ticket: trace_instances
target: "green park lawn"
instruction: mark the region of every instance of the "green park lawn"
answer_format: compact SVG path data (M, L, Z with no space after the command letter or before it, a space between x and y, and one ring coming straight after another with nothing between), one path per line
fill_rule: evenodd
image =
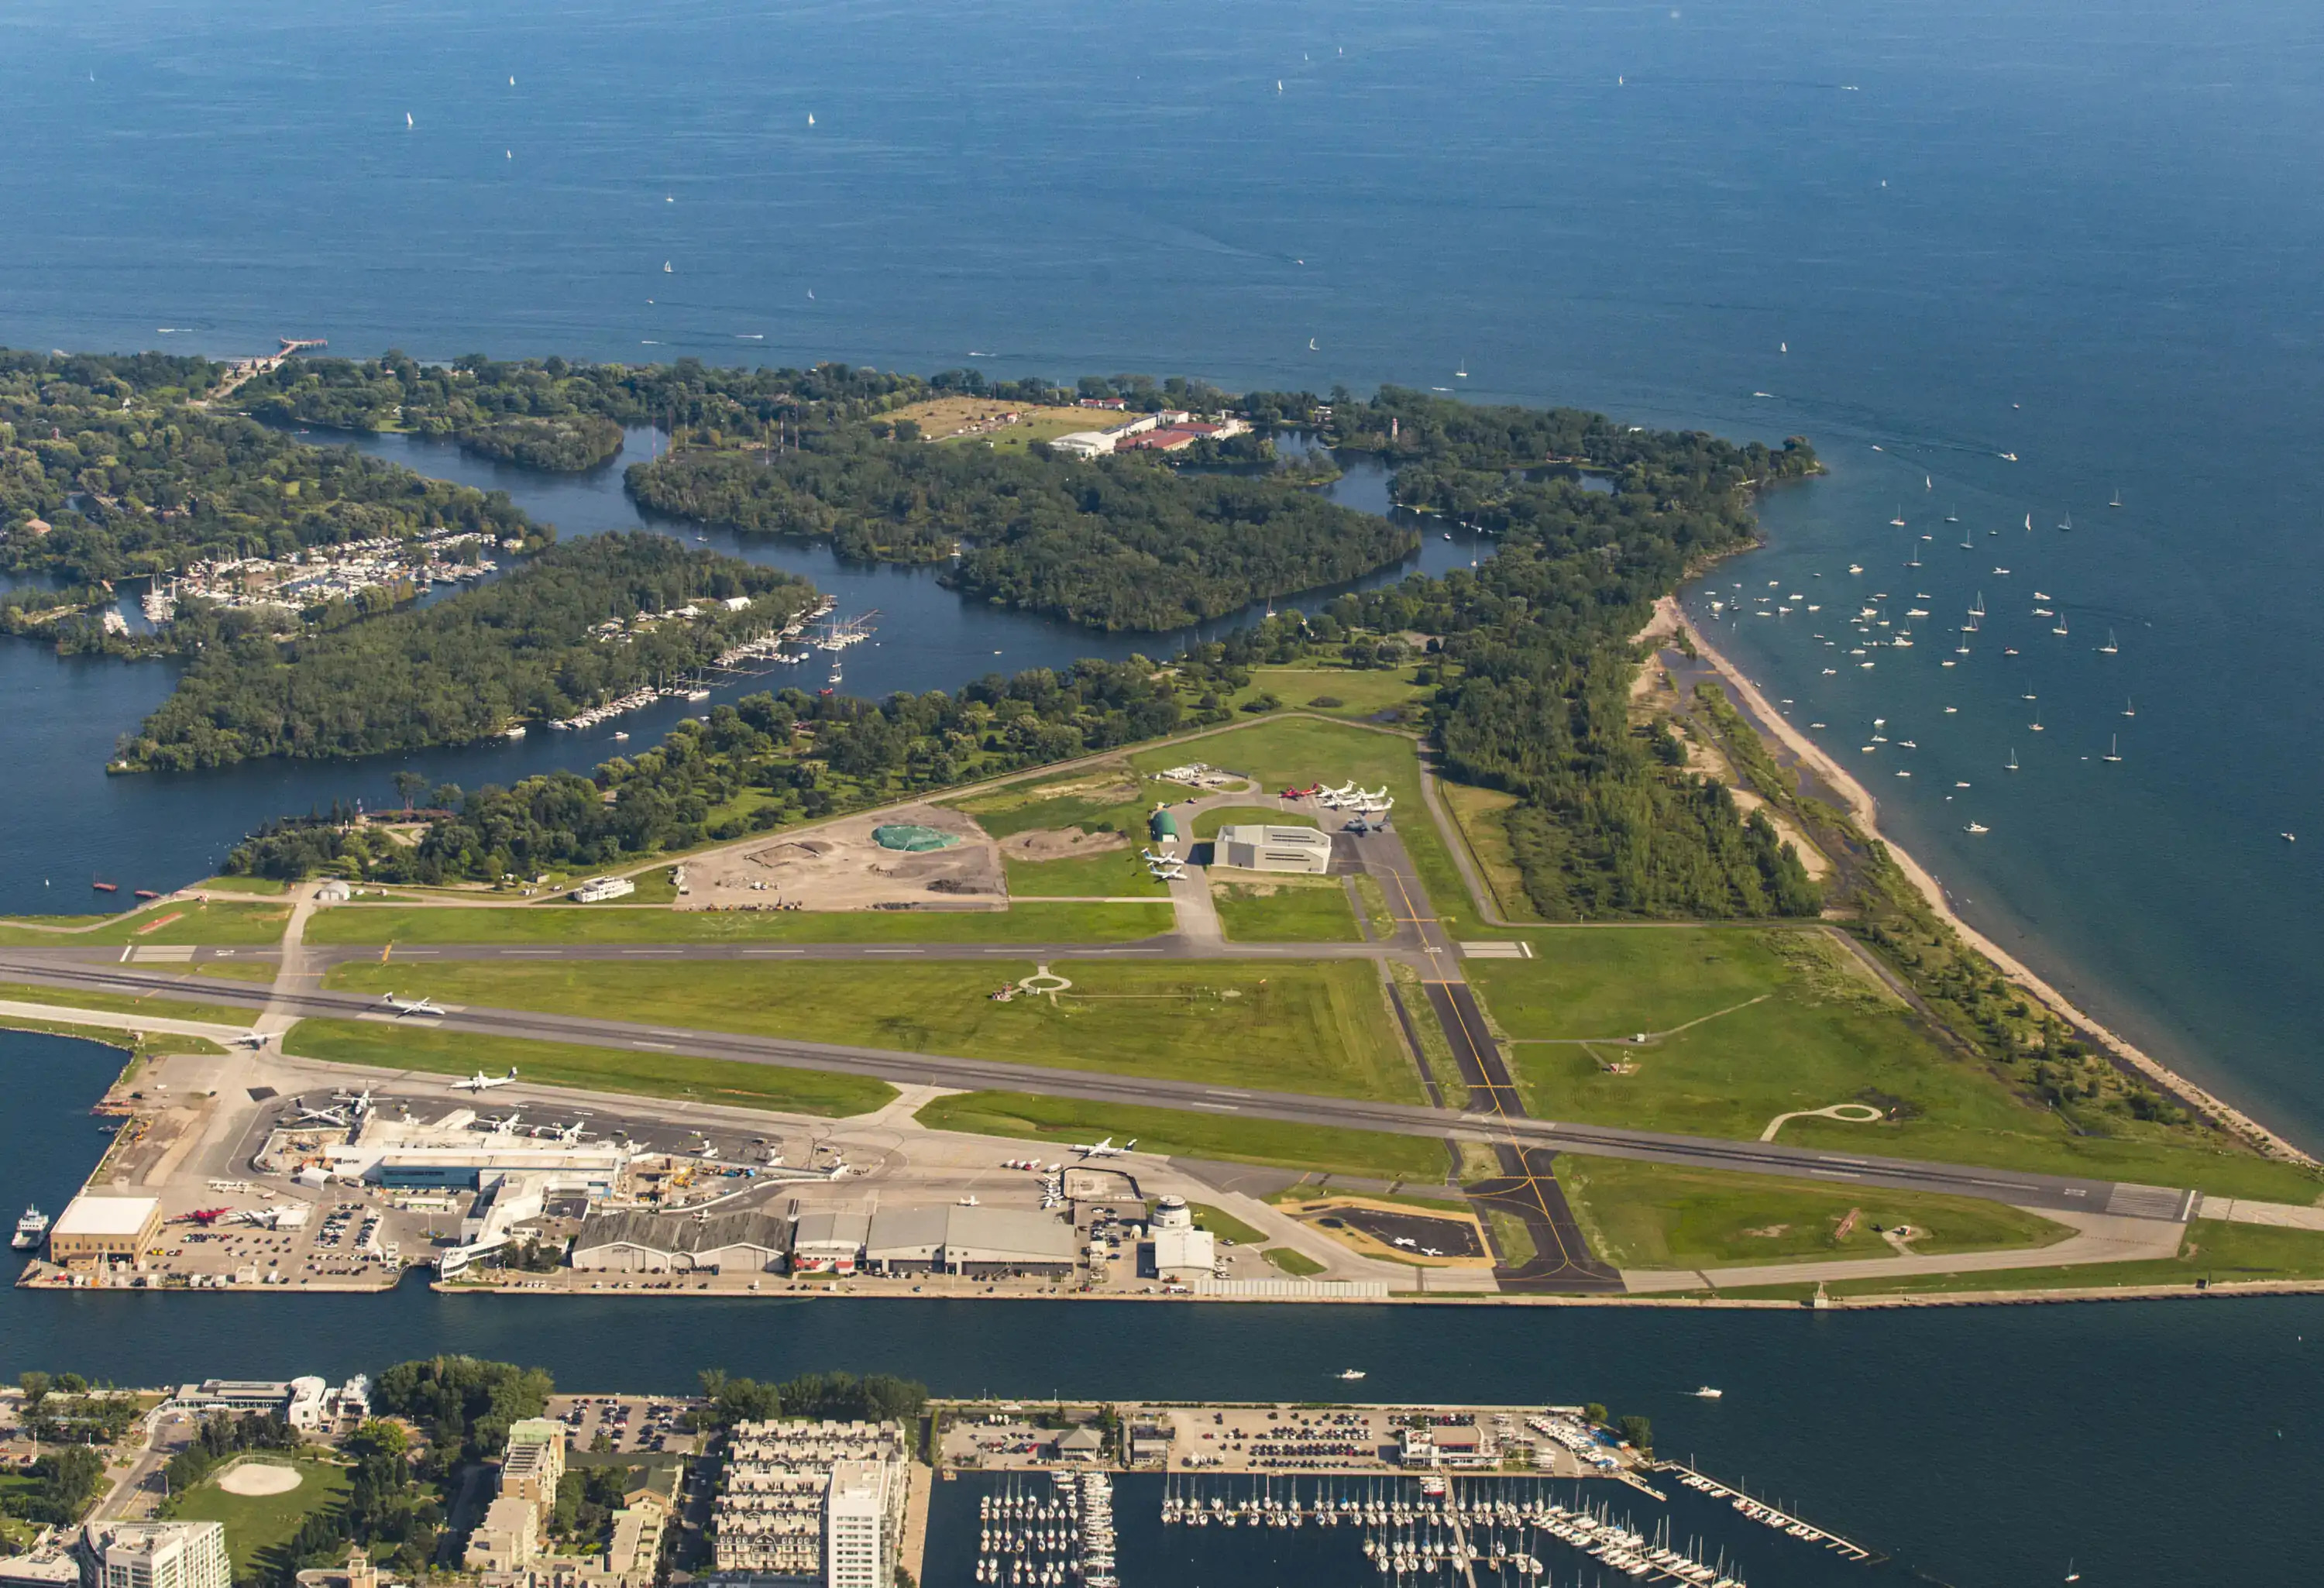
M15 922L0 921L0 946L261 946L279 943L291 911L281 903L163 902L110 919L90 930L45 931ZM38 918L40 926L88 927L91 917Z
M1242 1245L1263 1243L1268 1238L1264 1233L1216 1206L1200 1203L1190 1203L1189 1206L1195 1226L1222 1239Z
M1831 1258L1888 1257L1895 1252L1872 1227L1906 1225L1929 1233L1910 1242L1914 1252L1934 1254L2050 1245L2072 1234L2070 1228L2017 1208L1970 1198L1864 1188L1840 1188L1810 1182L1563 1153L1556 1159L1556 1178L1593 1247L1605 1260L1624 1268L1688 1269ZM1838 1233L1852 1211L1858 1215L1844 1237Z
M1111 1134L1117 1141L1137 1139L1140 1151L1391 1178L1441 1183L1446 1165L1443 1146L1434 1139L1148 1107L1124 1106L1008 1092L977 1092L944 1096L919 1109L917 1118L930 1128L1039 1140L1067 1146Z
M1295 1278L1308 1278L1323 1271L1323 1264L1290 1247L1277 1246L1266 1249L1261 1254L1268 1262L1286 1275Z
M1343 886L1334 878L1288 877L1255 881L1221 882L1214 873L1212 882L1214 901L1228 939L1249 942L1360 942L1360 937Z
M481 944L763 943L768 944L1112 942L1167 933L1176 921L1165 900L1150 906L1030 901L1000 911L708 912L578 906L504 907L335 907L313 916L304 938L309 944L328 946Z
M232 1494L218 1487L215 1475L169 1502L168 1514L173 1519L217 1521L223 1525L228 1551L237 1579L279 1564L272 1558L288 1544L309 1515L324 1507L343 1504L351 1486L346 1468L318 1461L296 1462L304 1480L297 1488L277 1495L244 1496Z
M1423 687L1415 682L1418 666L1362 669L1310 662L1305 665L1253 668L1250 685L1233 698L1234 706L1262 694L1273 694L1288 707L1352 718L1368 717L1382 710L1425 701L1434 693L1434 686ZM1318 697L1338 701L1338 705L1315 705Z
M1065 897L1087 898L1168 897L1167 885L1157 880L1139 856L1140 844L1134 842L1130 848L1042 861L1005 856L1003 862L1008 889L1013 900Z
M893 1087L876 1078L727 1060L484 1036L383 1022L309 1019L298 1023L283 1039L284 1052L299 1057L377 1068L409 1069L464 1077L480 1068L495 1074L513 1066L526 1080L552 1085L839 1117L877 1111L898 1095Z
M2324 1187L2310 1172L2221 1146L2217 1137L2116 1118L2104 1134L2079 1134L2054 1112L2027 1101L1987 1066L1957 1056L1829 937L1790 929L1601 927L1526 931L1534 959L1470 961L1463 967L1508 1044L1509 1061L1531 1111L1539 1117L1754 1140L1778 1113L1857 1101L1884 1109L1891 1117L1866 1125L1816 1118L1786 1123L1778 1140L1791 1145L2203 1188L2219 1194L2310 1204ZM1641 1047L1626 1040L1637 1031L1663 1033Z
M993 989L1032 974L1028 961L983 962L790 962L777 965L687 963L605 965L601 962L349 964L334 968L326 985L349 991L422 994L441 1001L1175 1079L1395 1101L1425 1101L1369 963L1060 961L1052 968L1074 983L1062 997L992 1001Z

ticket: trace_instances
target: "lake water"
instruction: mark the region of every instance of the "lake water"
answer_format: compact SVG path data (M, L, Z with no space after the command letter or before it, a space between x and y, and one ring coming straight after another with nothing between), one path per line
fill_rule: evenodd
M1931 594L1923 644L1843 669L1802 618L1739 620L1739 660L1869 773L1890 822L1987 926L2113 1023L2300 1140L2324 1144L2316 808L2317 435L2324 429L2320 14L2286 0L2149 0L2125 9L2030 0L1565 6L1506 0L1425 9L1367 0L1227 7L700 4L647 11L606 0L207 7L22 0L0 12L0 78L14 135L0 177L0 342L248 353L284 334L328 336L336 351L856 361L927 371L973 361L995 374L1189 373L1232 386L1430 385L1766 438L1811 433L1834 473L1767 503L1771 548L1720 570L1718 583ZM447 1342L553 1359L581 1380L640 1382L702 1362L904 1365L948 1388L1245 1383L1270 1392L1355 1349L1416 1392L1626 1394L1736 1469L1822 1500L1810 1509L1956 1581L2029 1582L2075 1553L2091 1582L2296 1581L2318 1547L2312 1304L2088 1307L1831 1319L1696 1315L1084 1312L971 1330L915 1308L797 1308L761 1330L625 1302L618 1324L412 1295L381 1306L297 1304L347 1365ZM167 669L78 662L1 647L0 908L83 908L88 873L180 882L262 815L384 788L385 768L245 768L206 779L102 779L109 742L167 691ZM928 687L1102 645L962 605L911 572L828 568L848 605L907 614L849 664L849 688ZM11 1300L8 1355L108 1357L125 1371L273 1370L254 1297L196 1313L121 1298ZM422 764L468 783L596 752L529 743ZM1874 716L1921 745L1910 780L1858 749ZM1990 614L1966 659L1936 643L1982 590ZM1719 1409L1652 1400L1708 1375L1730 1387ZM2036 587L2069 617L2063 640L2032 618ZM907 623L926 669L893 653Z

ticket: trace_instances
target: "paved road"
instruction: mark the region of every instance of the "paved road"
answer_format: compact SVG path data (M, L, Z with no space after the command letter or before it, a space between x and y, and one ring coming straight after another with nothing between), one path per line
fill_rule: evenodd
M572 1017L543 1012L455 1006L436 1024L443 1029L656 1053L681 1051L709 1057L865 1075L899 1084L1026 1092L1115 1105L1157 1106L1310 1124L1543 1148L2002 1200L2028 1206L2184 1217L2193 1194L2078 1178L1883 1158L1841 1156L1802 1148L1531 1120L1477 1112L1204 1085L1195 1083ZM124 965L76 964L48 950L0 950L0 979L71 988L198 997L206 1002L325 1018L378 1017L378 1004L366 995L318 991L276 992L254 985Z

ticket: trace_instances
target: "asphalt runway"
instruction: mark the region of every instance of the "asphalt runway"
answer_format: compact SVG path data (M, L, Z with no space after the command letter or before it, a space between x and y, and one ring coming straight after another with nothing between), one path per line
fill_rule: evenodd
M1508 1114L1204 1085L1195 1083L549 1014L456 1005L427 1023L442 1029L660 1054L679 1051L714 1058L864 1075L899 1084L1023 1092L1122 1106L1152 1106L1325 1126L1549 1149L2006 1201L2020 1205L2096 1212L2139 1209L2148 1216L2168 1216L2155 1189L2094 1180L1877 1157L1850 1157L1801 1148L1532 1120ZM0 950L0 979L134 995L161 992L256 1011L271 1003L298 1017L382 1018L381 1003L366 995L314 991L274 994L263 986L118 965L91 965L60 957L58 950ZM2183 1219L2193 1193L2172 1192L2168 1201Z

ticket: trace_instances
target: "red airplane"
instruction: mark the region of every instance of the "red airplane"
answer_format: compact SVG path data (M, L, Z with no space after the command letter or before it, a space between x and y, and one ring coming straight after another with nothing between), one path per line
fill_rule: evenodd
M1300 799L1311 797L1321 791L1323 786L1319 783L1304 789L1284 789L1279 796L1284 799Z
M189 1223L206 1228L236 1211L229 1206L190 1211L173 1222Z

